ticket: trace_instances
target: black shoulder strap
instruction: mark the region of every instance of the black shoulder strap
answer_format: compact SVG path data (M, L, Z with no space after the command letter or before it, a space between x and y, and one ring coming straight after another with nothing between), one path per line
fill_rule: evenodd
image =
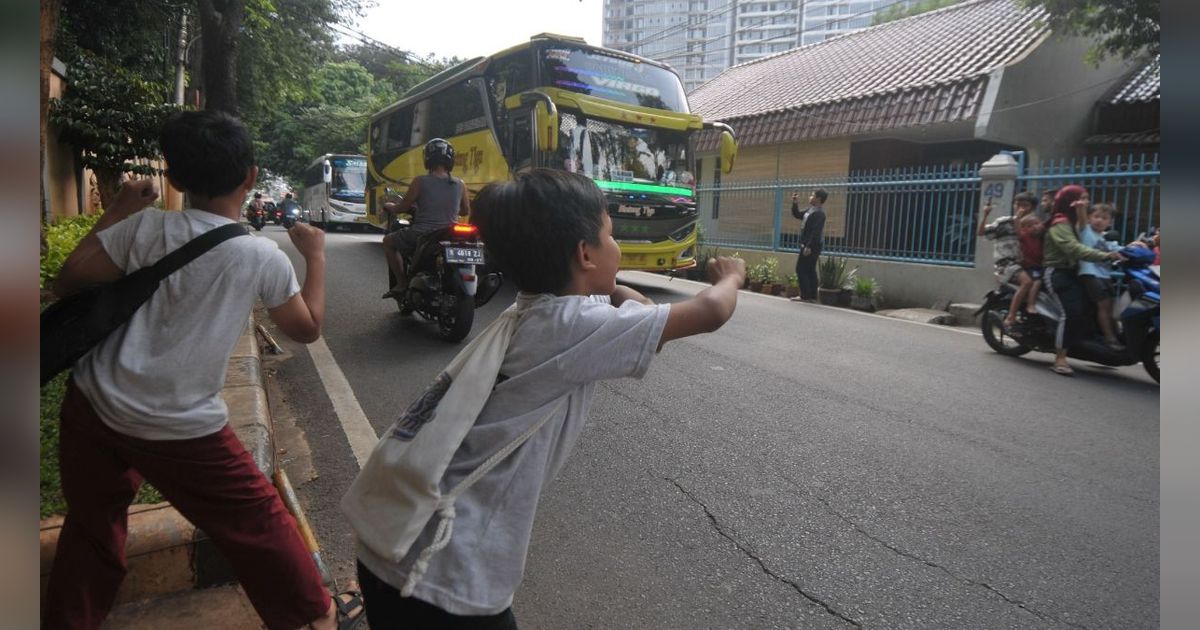
M152 275L161 280L165 278L180 268L219 244L231 238L248 234L247 230L238 223L232 223L211 230L196 237L165 256L152 266Z

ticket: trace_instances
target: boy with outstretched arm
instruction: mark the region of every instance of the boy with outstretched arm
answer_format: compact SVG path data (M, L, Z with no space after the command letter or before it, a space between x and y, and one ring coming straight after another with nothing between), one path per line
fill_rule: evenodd
M521 582L536 509L544 485L561 470L585 423L597 380L644 376L655 353L668 341L716 330L732 316L745 273L742 259L714 258L708 268L714 284L689 300L656 306L638 292L615 284L621 253L614 238L604 195L588 177L563 171L536 168L512 181L490 184L475 198L475 218L491 258L518 287L519 322L508 344L495 385L440 481L442 490L454 487L501 447L544 420L546 424L456 499L452 538L428 559L410 597L401 594L420 554L438 537L436 518L430 520L402 560L396 564L358 544L359 574L370 626L380 628L516 628L511 602Z
M221 396L227 364L257 300L263 301L273 322L288 336L305 344L319 338L324 311L324 233L299 223L288 234L307 263L303 289L288 258L271 239L240 236L228 239L168 276L128 323L103 340L74 366L62 409L59 450L62 487L68 507L46 593L44 628L98 629L111 608L125 572L126 511L143 480L150 482L182 515L207 534L223 552L265 625L271 629L335 628L339 613L291 517L276 491L228 425L227 408ZM171 185L188 193L192 208L177 213L147 207L158 195L150 179L125 183L112 207L68 257L54 291L65 296L93 283L112 281L155 262L202 233L239 221L243 201L257 179L252 139L239 120L217 111L177 113L164 124L159 137Z

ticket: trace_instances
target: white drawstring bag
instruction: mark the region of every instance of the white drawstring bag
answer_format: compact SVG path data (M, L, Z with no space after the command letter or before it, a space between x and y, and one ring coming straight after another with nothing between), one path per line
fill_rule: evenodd
M400 563L435 512L440 518L433 542L420 555L400 593L408 597L427 568L430 557L450 542L456 498L541 428L561 407L561 398L540 421L490 457L443 497L439 486L445 470L491 394L510 341L525 308L540 297L518 295L518 300L462 350L426 391L383 435L340 503L359 541L375 554L394 563Z

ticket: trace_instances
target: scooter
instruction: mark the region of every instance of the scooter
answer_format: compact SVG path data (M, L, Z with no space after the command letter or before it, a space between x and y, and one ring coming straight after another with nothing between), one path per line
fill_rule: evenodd
M282 211L281 223L284 228L289 229L302 220L301 215L301 209L299 205L294 205Z
M439 336L446 341L455 342L462 340L468 335L473 324L474 309L487 303L499 289L503 281L502 274L487 270L485 247L479 238L477 225L457 223L449 227L429 233L420 239L413 255L403 259L411 281L402 296L394 297L402 315L414 313L438 324ZM403 219L392 222L395 229L408 229L409 222ZM396 279L389 269L388 286L394 286Z
M1114 312L1119 328L1118 337L1125 346L1123 350L1113 350L1097 338L1088 338L1067 349L1069 357L1109 366L1122 366L1140 363L1155 382L1159 381L1159 349L1161 325L1160 310L1160 282L1158 270L1153 267L1154 252L1148 248L1127 246L1119 250L1125 260L1118 265L1124 271L1125 288L1114 302ZM1043 291L1036 300L1037 315L1022 313L1014 325L1006 328L1003 323L1017 287L1006 283L986 295L983 306L975 313L981 316L981 331L985 341L994 351L1007 356L1021 356L1031 351L1054 353L1057 323L1062 315L1056 303ZM1087 313L1083 317L1094 317L1094 313Z
M257 231L261 231L266 223L266 215L265 210L258 208L250 208L248 211L248 220L251 226Z

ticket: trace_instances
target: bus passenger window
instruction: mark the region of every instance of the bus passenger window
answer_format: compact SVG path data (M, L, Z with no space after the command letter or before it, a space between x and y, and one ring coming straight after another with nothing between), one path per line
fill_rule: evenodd
M532 134L528 108L521 108L509 113L512 115L511 132L511 146L510 164L514 172L519 171L532 166Z

